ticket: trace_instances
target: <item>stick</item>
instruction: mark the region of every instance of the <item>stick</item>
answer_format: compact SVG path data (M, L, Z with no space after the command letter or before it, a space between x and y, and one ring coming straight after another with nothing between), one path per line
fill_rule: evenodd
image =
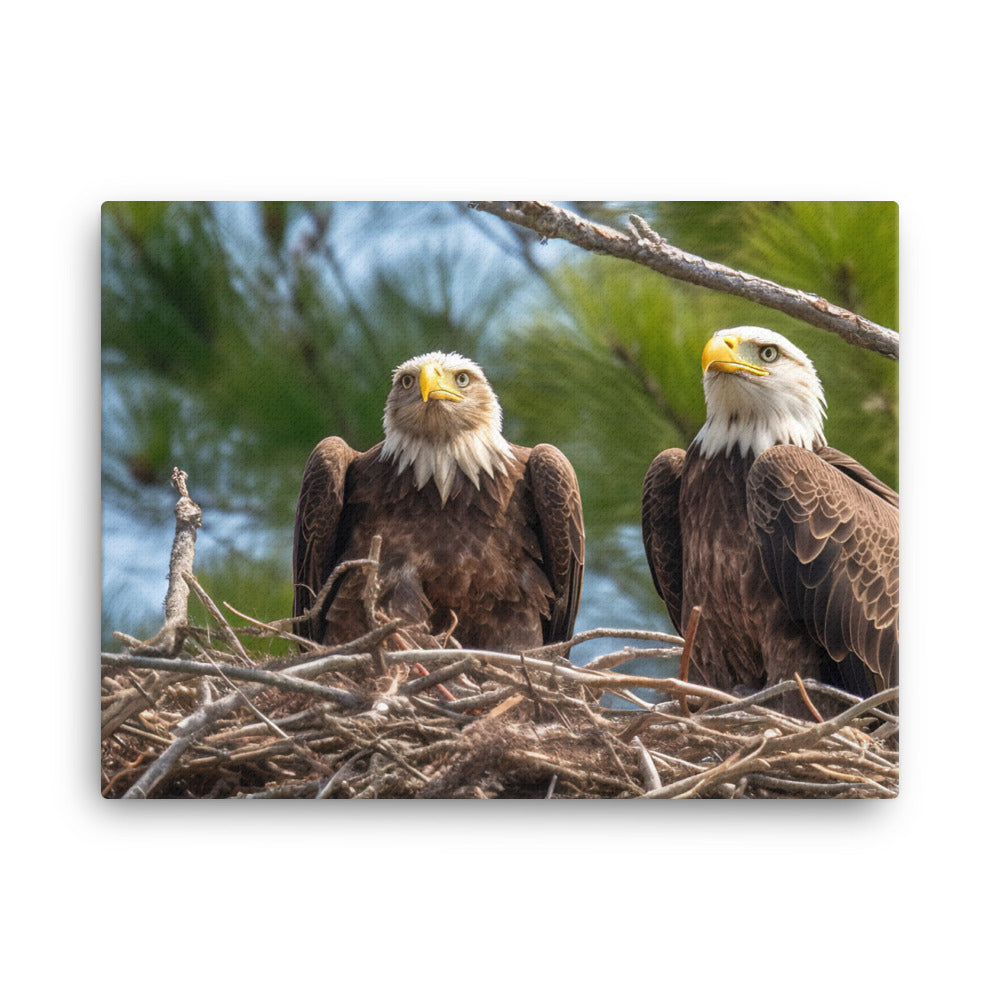
M740 759L740 751L736 752L720 765L707 771L674 782L668 785L645 793L645 798L668 798L691 797L711 783L713 779L726 779L731 780L752 770L765 769L770 765L757 759L768 744L766 737L748 754Z
M635 735L630 742L636 748L640 773L642 777L646 791L651 791L663 787L657 770L651 756L639 738Z
M189 660L136 658L134 651L128 654L102 653L102 664L112 666L133 666L146 667L160 671L200 676L217 676L221 673L226 679L246 681L260 685L270 686L283 690L309 694L337 703L349 708L357 708L365 704L365 697L343 689L321 685L294 675L291 671L275 672L234 665L208 664Z
M691 653L694 643L701 612L701 605L696 605L691 610L687 630L685 634L683 652L679 669L679 679L684 682L689 681L689 666ZM686 697L683 693L678 693L678 700L682 714L686 716L690 715Z
M269 634L298 643L311 650L318 650L323 648L321 644L282 629L273 623L265 623L239 611L227 602L223 601L223 605L234 614L256 627Z
M123 798L146 798L155 787L166 778L186 751L215 721L236 710L242 701L238 693L233 693L207 705L197 712L183 719L174 730L175 740L124 794Z
M652 641L660 643L675 643L680 646L684 641L681 637L666 633L652 631L632 629L596 628L578 633L562 642L524 650L525 655L537 656L546 655L563 655L574 646L590 640L602 638L623 638Z
M798 672L794 672L794 677L799 693L809 711L818 722L824 722L822 714L816 708L814 704L807 694L803 681Z
M862 701L827 721L811 726L807 731L776 738L770 743L773 748L782 751L789 751L811 745L826 736L834 734L855 718L863 714L871 708L899 697L899 687L895 686L878 693Z
M156 635L132 648L134 655L156 657L170 657L179 655L184 642L187 623L187 603L189 588L184 575L192 573L197 530L201 525L201 509L189 496L186 484L187 473L175 467L170 480L181 495L175 506L175 536L171 552L168 576L168 588L164 604L165 612L165 623Z
M419 692L450 679L459 674L474 667L476 661L471 657L461 657L455 662L444 666L423 676L403 683L399 688L400 693L408 696Z
M226 639L236 651L240 659L246 664L251 664L252 662L232 628L209 596L190 572L184 571L183 576L185 581L200 599L203 605L216 620L222 628Z

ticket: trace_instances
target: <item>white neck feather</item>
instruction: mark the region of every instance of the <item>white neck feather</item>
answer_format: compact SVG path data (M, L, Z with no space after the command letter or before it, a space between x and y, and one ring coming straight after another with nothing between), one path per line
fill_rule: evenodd
M480 474L484 473L492 479L496 473L504 474L514 458L510 445L502 436L499 427L484 428L480 427L442 440L435 440L409 435L394 428L387 430L381 457L384 461L395 460L398 474L412 465L417 489L422 489L432 478L436 484L443 506L459 485L456 480L459 473L464 474L478 490L480 486Z
M815 376L783 384L780 388L774 384L775 376L736 375L710 371L703 378L706 401L707 420L694 439L699 444L702 455L710 457L718 453L729 454L735 446L742 455L759 455L769 447L779 444L790 444L813 450L826 444L823 428L825 401L821 385Z

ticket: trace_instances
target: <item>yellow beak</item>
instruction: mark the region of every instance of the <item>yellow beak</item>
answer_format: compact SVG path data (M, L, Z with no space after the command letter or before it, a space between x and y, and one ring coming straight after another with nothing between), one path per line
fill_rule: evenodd
M453 375L443 370L440 364L436 362L430 362L422 366L419 376L419 385L424 402L430 400L444 400L461 401L463 397L455 384Z
M754 375L765 376L769 374L767 369L744 360L739 354L739 348L742 342L738 336L729 335L725 337L719 337L713 336L705 346L702 356L702 368L704 373L710 370L729 373L746 372Z

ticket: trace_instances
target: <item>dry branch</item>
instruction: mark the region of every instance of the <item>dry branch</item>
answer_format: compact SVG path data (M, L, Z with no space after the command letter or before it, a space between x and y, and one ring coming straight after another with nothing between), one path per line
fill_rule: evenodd
M171 553L168 575L168 588L164 603L165 611L165 624L156 635L142 643L120 633L115 635L131 646L137 655L154 657L179 655L184 641L188 618L187 604L189 591L187 577L192 573L197 530L201 525L201 509L189 496L186 483L187 473L175 467L170 480L181 495L175 506L175 535Z
M470 206L535 231L545 239L564 239L583 249L633 261L669 277L711 289L735 295L772 308L824 330L835 333L847 342L898 360L899 336L897 332L874 323L815 294L789 288L683 251L671 245L638 216L630 216L631 230L629 234L587 220L552 203L535 201L471 202Z
M233 681L242 680L287 691L307 694L348 707L357 708L365 701L361 696L346 690L321 685L288 673L215 663L172 659L153 660L142 659L125 654L104 653L101 664L109 666L134 666L158 669L166 672L198 676L222 676Z

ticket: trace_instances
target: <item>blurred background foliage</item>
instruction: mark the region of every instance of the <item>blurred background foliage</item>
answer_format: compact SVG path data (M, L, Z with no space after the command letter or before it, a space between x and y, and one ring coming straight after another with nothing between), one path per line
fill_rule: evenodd
M102 646L113 649L112 629L146 638L160 626L176 496L168 481L174 465L188 471L191 494L204 510L195 570L210 594L263 621L291 614L290 556L294 511L302 468L315 442L336 433L361 449L382 439L381 415L392 367L414 354L435 348L459 351L481 362L501 398L507 438L522 444L553 442L569 456L580 477L587 531L587 571L578 625L665 628L669 623L649 580L639 530L640 489L648 463L665 446L686 446L704 419L699 353L713 330L754 323L785 333L811 356L827 389L829 443L852 454L895 487L898 481L898 370L895 363L759 305L669 280L637 265L591 254L514 227L459 203L119 203L102 209ZM623 229L634 211L679 248L817 295L898 329L898 221L896 204L883 202L566 203L586 217Z

